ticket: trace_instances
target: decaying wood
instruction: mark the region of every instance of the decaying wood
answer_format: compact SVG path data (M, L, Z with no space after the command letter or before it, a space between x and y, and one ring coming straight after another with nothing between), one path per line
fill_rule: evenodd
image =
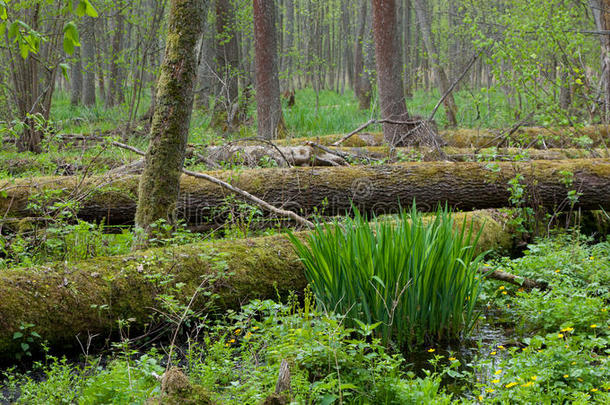
M159 297L170 294L180 301L187 303L196 295L191 308L196 313L207 307L207 294L194 294L203 281L207 279L206 289L216 294L215 307L219 310L234 308L251 299L276 298L278 292L283 295L291 291L301 291L307 285L302 264L298 259L291 243L285 235L279 234L269 237L245 239L208 241L196 244L134 252L124 256L100 257L72 264L58 262L27 268L13 268L0 271L0 361L12 359L19 346L20 341L12 337L21 324L28 323L35 325L32 329L57 350L76 343L76 336L99 335L97 344L116 333L117 319L130 319L132 336L154 322L151 317L159 306ZM467 214L453 214L456 226L472 223L475 234L484 226L478 246L478 252L498 248L510 249L513 243L511 229L507 224L508 218L499 213L481 211ZM294 234L304 238L307 232Z
M281 217L286 217L307 228L313 228L314 224L310 221L289 210L278 208L251 194L246 191L208 174L195 172L182 168L182 172L187 175L193 177L206 180L236 194L249 201L254 203L264 209ZM140 151L132 146L122 144L118 142L114 142L113 145L127 149L144 156L144 152Z
M401 206L408 206L415 199L420 210L435 210L438 204L445 204L465 211L477 209L510 207L509 181L520 173L526 191L524 204L553 210L563 205L563 209L570 209L569 204L564 204L571 189L582 194L573 208L585 210L610 209L610 159L576 159L571 160L516 162L449 162L403 163L387 165L332 167L251 169L209 172L205 175L220 180L267 202L272 206L296 212L303 216L315 213L326 215L341 215L351 212L353 204L366 213L380 213L395 212ZM87 196L80 199L77 215L84 220L97 221L106 218L106 224L132 224L136 202L138 176L127 176L110 181L103 177L88 177L80 187L81 194ZM225 218L221 211L232 206L227 201L227 190L220 185L183 175L178 206L179 216L192 226L217 221L224 223ZM80 182L80 178L70 177L26 178L0 182L0 212L6 212L8 217L38 216L28 208L29 196L55 190L56 200L67 199ZM572 185L566 185L566 173L572 173Z

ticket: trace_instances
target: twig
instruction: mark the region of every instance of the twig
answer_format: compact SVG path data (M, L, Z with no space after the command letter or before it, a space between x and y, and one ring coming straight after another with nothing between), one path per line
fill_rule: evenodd
M232 185L214 177L203 173L199 173L187 170L183 168L182 172L187 175L192 177L204 179L212 183L229 190L256 204L269 211L281 216L290 218L301 225L310 228L314 228L314 224L310 221L289 210L280 209L249 193ZM112 144L118 147L124 148L142 156L146 154L134 147L120 143L116 141Z

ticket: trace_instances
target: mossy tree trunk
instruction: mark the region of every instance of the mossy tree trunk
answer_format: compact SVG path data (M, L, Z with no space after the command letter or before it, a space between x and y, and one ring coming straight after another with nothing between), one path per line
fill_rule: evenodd
M278 69L277 34L276 23L276 0L253 0L254 24L256 92L258 136L267 139L283 138L286 132L280 97L280 87Z
M166 49L158 83L158 90L150 137L150 142L146 158L146 166L140 180L138 205L136 215L136 225L147 233L151 224L161 218L173 222L180 185L180 180L184 159L192 110L197 67L196 44L202 32L205 12L207 4L207 0L172 0L170 14Z
M22 340L12 338L22 324L34 324L28 332L36 332L57 351L67 346L78 347L76 337L99 335L93 343L103 343L106 338L116 337L117 319L131 319L131 332L135 333L154 323L152 317L159 308L163 312L160 302L161 297L170 294L180 302L188 302L199 286L219 297L214 302L217 309L234 308L251 299L276 298L278 292L284 295L290 291L301 291L306 285L303 269L286 235L277 235L269 237L250 239L226 240L137 252L124 256L98 258L73 264L61 262L29 268L10 269L0 272L0 361L12 361ZM497 248L512 248L511 232L503 216L492 212L478 212L470 214L454 214L455 225L472 221L475 232L485 226L478 247L480 251ZM206 294L199 294L197 299L190 307L192 311L208 310Z

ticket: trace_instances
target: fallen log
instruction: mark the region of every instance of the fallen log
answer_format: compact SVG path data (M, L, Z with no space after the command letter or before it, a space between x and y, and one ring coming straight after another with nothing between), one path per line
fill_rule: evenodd
M22 325L33 324L26 333L36 332L56 350L76 345L75 335L82 339L99 334L98 342L102 342L116 331L118 319L129 320L132 332L142 331L160 305L160 298L169 294L181 302L189 302L200 285L204 284L204 290L217 296L214 303L217 310L237 307L251 299L275 298L279 294L302 290L306 285L303 269L287 237L281 234L262 238L209 241L203 243L136 252L123 256L97 258L72 264L61 262L26 268L15 268L0 271L0 360L10 361L24 340L14 335ZM508 217L490 210L471 213L454 214L455 226L472 223L475 233L484 226L478 246L478 252L494 249L512 249L512 229L507 225ZM206 307L207 295L200 292L190 308L196 312ZM303 232L296 234L305 237L307 233Z
M610 210L610 159L577 159L555 161L472 163L435 162L431 163L404 163L388 165L317 168L263 169L209 172L213 176L266 201L274 206L302 214L342 215L351 211L353 202L362 212L389 213L396 212L400 205L409 206L414 198L422 211L432 211L441 203L465 211L510 206L511 195L508 184L519 173L522 177L522 185L526 190L524 203L551 209L559 208L570 209L569 204L564 204L570 189L582 193L574 207L584 210ZM137 201L138 176L128 176L119 179L102 177L81 178L72 177L20 179L0 182L0 210L6 218L37 217L40 213L28 206L31 196L42 195L48 200L57 201L73 199L79 202L77 216L90 222L106 219L106 225L132 224ZM178 205L179 216L192 226L217 221L224 222L223 210L227 210L229 193L219 186L200 179L183 177Z
M604 148L610 145L610 127L606 125L598 125L581 128L563 127L555 128L533 127L520 127L514 131L508 131L485 129L452 129L440 131L441 138L446 142L448 146L464 148L480 148L517 146L541 149L556 148L580 148L584 146ZM385 143L382 133L372 132L367 132L354 135L341 144L345 147L381 146ZM314 142L329 146L343 138L343 134L333 134L315 137L293 138L277 141L277 145L295 145L310 142Z

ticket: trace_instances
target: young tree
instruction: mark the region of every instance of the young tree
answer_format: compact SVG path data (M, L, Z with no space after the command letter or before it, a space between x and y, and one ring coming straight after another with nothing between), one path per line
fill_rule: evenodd
M207 0L171 0L171 6L165 55L158 83L157 102L153 117L145 168L140 180L138 204L136 214L136 226L144 231L144 235L150 234L150 225L161 218L173 222L179 190L181 173L185 154L192 109L197 69L197 61L196 46L202 32Z
M239 93L238 81L239 77L238 71L239 67L239 46L237 37L234 5L232 4L232 0L216 0L216 55L217 81L216 102L214 110L215 117L212 122L220 123L229 130L234 129L236 125L237 111L237 104Z
M366 68L368 68L365 57L365 48L367 25L370 26L368 15L367 6L368 0L361 0L360 9L358 17L358 30L355 41L354 48L354 80L353 84L354 92L359 102L359 108L365 110L370 108L372 88L370 75Z
M95 50L96 46L95 35L95 19L88 17L83 19L81 26L80 24L81 40L81 54L82 58L81 60L84 73L82 93L82 101L85 106L94 106L96 103L95 76L96 69L95 62Z
M598 31L606 33L600 36L601 45L602 75L602 91L604 99L604 109L602 113L602 121L606 123L610 123L610 35L607 33L610 29L610 0L589 0L590 4Z
M426 9L427 5L425 0L412 0L414 5L419 26L423 41L425 45L440 92L441 96L448 92L450 84L445 70L441 64L439 57L439 53L433 38L430 21ZM452 94L448 94L444 101L444 103L447 119L451 126L457 126L457 107L454 98Z
M253 0L255 47L255 69L258 134L260 138L273 139L282 137L285 132L285 127L280 98L280 88L278 70L277 38L275 0Z

